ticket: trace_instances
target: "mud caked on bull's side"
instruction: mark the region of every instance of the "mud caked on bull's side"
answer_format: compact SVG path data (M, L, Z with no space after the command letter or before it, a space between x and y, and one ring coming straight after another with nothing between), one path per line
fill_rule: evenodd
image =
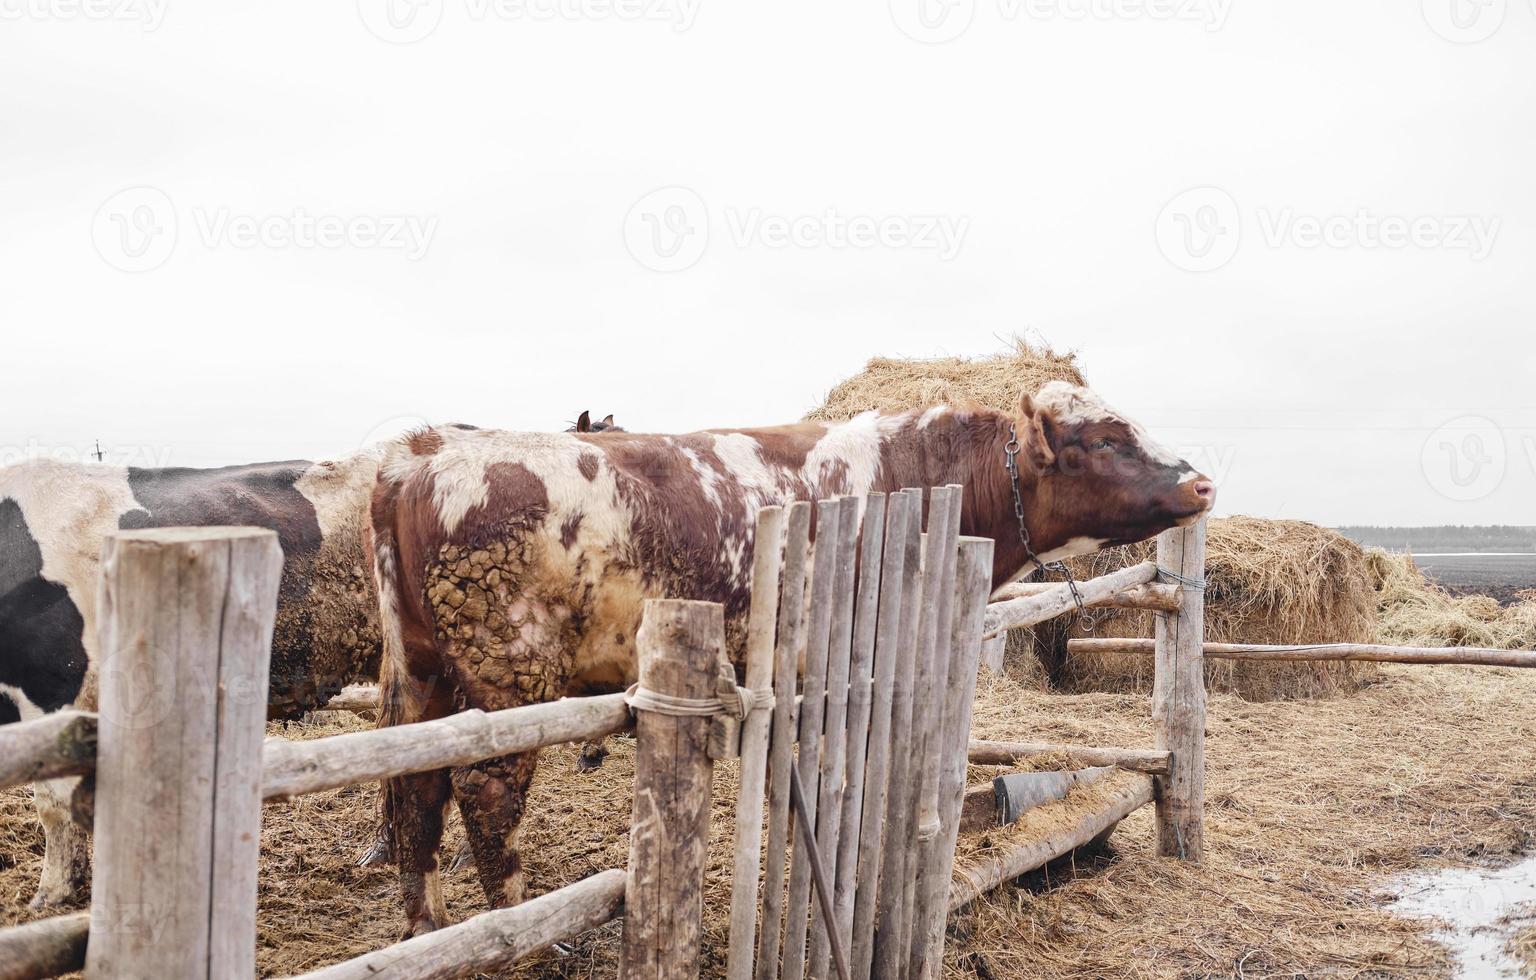
M995 539L994 586L1033 567L1015 511L1013 478L1005 464L1015 439L1024 521L1035 556L1044 562L1143 539L1203 517L1214 501L1214 486L1089 390L1056 381L1022 400L1017 416L989 410L939 407L896 414L868 413L846 422L669 435L519 433L427 428L387 447L374 493L372 518L383 644L381 725L436 718L464 707L495 710L626 685L636 677L634 642L645 598L666 597L716 601L725 607L727 646L740 664L750 588L755 512L764 505L953 483L964 485L961 533ZM421 933L446 924L436 862L449 796L460 808L486 896L493 908L521 901L523 882L516 838L537 756L531 753L390 780L384 788L384 816L399 863L409 932Z

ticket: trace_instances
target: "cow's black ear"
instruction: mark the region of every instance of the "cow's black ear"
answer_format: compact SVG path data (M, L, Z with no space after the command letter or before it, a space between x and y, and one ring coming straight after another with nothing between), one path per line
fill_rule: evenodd
M589 411L584 410L580 415L576 423L575 431L581 433L590 432L590 418Z
M611 413L603 419L601 424L611 427L615 425L614 416Z

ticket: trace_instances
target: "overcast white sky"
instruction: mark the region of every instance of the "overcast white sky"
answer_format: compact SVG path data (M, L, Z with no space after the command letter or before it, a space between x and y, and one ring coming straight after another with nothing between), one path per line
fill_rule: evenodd
M1536 8L1531 0L914 0L853 4L695 0L362 0L358 3L0 0L0 309L5 367L0 403L2 453L81 452L97 437L112 458L190 466L339 454L408 417L554 429L586 407L652 432L792 421L871 355L987 354L1010 332L1029 330L1079 354L1095 387L1220 478L1221 510L1345 523L1536 523Z

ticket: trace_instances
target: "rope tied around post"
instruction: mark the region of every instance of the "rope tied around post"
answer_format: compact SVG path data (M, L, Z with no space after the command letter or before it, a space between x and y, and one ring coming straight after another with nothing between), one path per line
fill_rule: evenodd
M719 663L715 696L707 698L687 698L668 695L643 687L637 681L625 693L625 701L632 711L649 711L676 717L706 717L712 719L709 738L709 756L715 760L738 757L740 753L741 723L754 711L772 711L776 702L772 688L753 689L736 684L734 669L722 659Z

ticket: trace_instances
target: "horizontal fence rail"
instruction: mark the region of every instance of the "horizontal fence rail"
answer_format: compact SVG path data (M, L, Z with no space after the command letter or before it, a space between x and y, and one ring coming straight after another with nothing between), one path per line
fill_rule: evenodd
M1152 777L1137 775L1129 785L1119 790L1098 808L1069 816L1059 822L1048 821L1049 830L1038 837L990 856L977 865L960 869L950 892L949 908L953 911L1007 881L1018 877L1091 842L1137 809L1152 802L1154 793ZM1046 813L1068 812L1066 802L1044 804L1039 809L1043 817Z
M308 973L294 980L447 980L485 971L500 970L522 958L619 917L623 907L626 873L612 868L517 906L480 913L469 919L344 962Z
M1509 650L1463 647L1434 648L1357 644L1316 644L1280 645L1239 644L1207 642L1202 645L1205 658L1265 661L1351 661L1441 665L1452 664L1536 668L1536 651ZM1068 653L1121 653L1145 655L1155 653L1155 641L1147 639L1096 638L1068 640Z
M983 626L983 640L1008 630L1032 626L1072 610L1076 603L1068 583L1057 583L1036 594L990 604L987 608ZM1158 577L1157 563L1149 561L1110 574L1078 583L1078 591L1085 605L1094 605L1141 585L1154 581Z
M1092 606L1172 612L1177 612L1181 608L1183 591L1179 586L1152 582L1147 582L1124 590L1097 601L1084 603ZM1065 583L1041 582L1015 582L1000 587L991 595L991 603L995 604L1009 600L1041 596L1063 587Z
M1015 765L1042 755L1061 759L1066 767L1073 769L1106 766L1152 775L1167 775L1170 765L1171 753L1164 750L1143 750L1044 743L1031 743L1003 741L971 740L968 749L969 761L974 764L991 765Z
M64 710L30 720L0 726L0 789L58 777L84 775L94 768L97 740L97 720L94 714L71 710Z
M80 912L44 919L0 930L0 980L35 980L39 978L53 977L80 970L84 967L89 929L90 912Z
M435 720L334 736L303 742L269 739L264 746L262 791L265 799L284 798L417 772L470 764L486 758L525 752L561 743L600 738L629 727L631 716L622 693L588 698L576 698L492 712L469 710Z

